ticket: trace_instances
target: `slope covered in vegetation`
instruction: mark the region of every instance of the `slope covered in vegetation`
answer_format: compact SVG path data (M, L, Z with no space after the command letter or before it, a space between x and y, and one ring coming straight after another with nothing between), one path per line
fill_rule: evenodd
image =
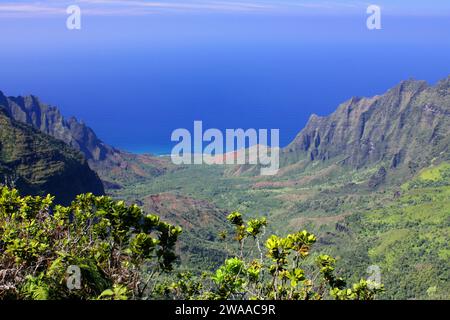
M383 271L383 282L391 289L386 291L384 298L395 299L427 298L434 299L450 299L450 247L449 243L450 235L450 164L446 162L423 170L413 179L403 185L396 198L378 209L369 211L363 211L347 218L346 222L352 229L352 233L344 237L338 248L350 248L346 250L335 250L341 253L347 270L353 273L357 272L357 265L347 263L357 257L365 257L367 264L379 265ZM365 272L362 267L359 272Z
M59 203L68 203L78 194L90 192L100 195L104 193L103 185L96 173L91 170L81 154L64 143L38 131L27 125L18 122L8 117L0 104L0 184L5 184L17 186L23 194L42 195L49 193L55 195Z

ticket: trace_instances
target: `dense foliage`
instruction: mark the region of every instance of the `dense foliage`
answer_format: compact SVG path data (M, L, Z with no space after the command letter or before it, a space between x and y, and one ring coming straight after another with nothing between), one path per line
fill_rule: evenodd
M445 162L420 171L416 177L403 185L396 195L394 201L385 201L384 205L349 216L344 223L352 228L352 233L339 238L338 246L342 257L342 265L346 270L346 274L350 277L365 273L368 264L376 264L382 269L382 282L389 288L381 297L387 299L450 299L450 250L449 246L450 232L450 164Z
M20 197L17 191L2 188L0 198L0 298L23 299L63 299L67 298L102 299L143 298L148 286L158 273L172 270L172 264L175 259L174 247L181 229L161 221L157 215L144 215L141 209L135 205L126 206L124 202L116 202L107 197L96 197L91 194L81 195L68 207L52 206L52 197ZM80 273L80 280L75 278L77 269Z
M334 275L335 260L327 255L316 255L315 269L307 262L311 247L316 241L316 237L305 231L291 234L284 238L272 235L266 240L264 250L261 243L267 223L266 219L253 219L247 222L236 212L229 215L228 219L236 230L235 240L240 244L238 252L234 257L230 257L214 273L195 276L189 272L175 273L173 266L176 259L175 246L182 229L161 221L157 215L145 215L137 205L128 206L122 201L117 202L108 197L97 197L91 194L79 195L68 208L52 204L52 197L21 197L17 191L2 187L0 193L0 299L147 299L151 298L218 299L320 299L332 297L338 299L373 299L382 289L382 285L363 280L351 288L346 288L344 280ZM252 251L244 243L251 240L256 245L257 259L250 258Z
M36 195L45 195L49 193L55 196L59 204L68 204L79 194L91 192L98 195L104 194L104 187L97 174L91 170L83 156L61 141L22 123L11 119L0 102L0 182L8 185L17 187L23 194Z

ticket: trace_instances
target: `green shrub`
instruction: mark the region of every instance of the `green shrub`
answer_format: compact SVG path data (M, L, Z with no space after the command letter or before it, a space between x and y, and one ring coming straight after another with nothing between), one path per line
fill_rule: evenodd
M177 238L181 232L181 228L167 224L154 215L145 216L140 208L134 205L128 206L122 201L117 202L108 197L97 197L91 194L81 195L68 207L53 206L51 197L20 197L17 191L0 188L0 274L0 298L23 299L105 299L142 298L150 281L159 273L172 270L172 265L176 257L174 251ZM72 291L67 285L70 275L67 270L72 266L79 268L81 277L81 286Z

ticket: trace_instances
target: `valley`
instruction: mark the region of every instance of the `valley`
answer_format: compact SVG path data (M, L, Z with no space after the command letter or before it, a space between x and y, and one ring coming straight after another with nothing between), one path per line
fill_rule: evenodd
M422 82L408 81L378 97L365 99L354 98L344 104L330 117L320 118L313 116L310 122L293 143L281 152L282 167L276 176L265 177L258 174L258 166L207 165L183 166L157 177L124 185L121 189L110 191L114 197L134 202L152 195L170 194L172 199L168 204L177 203L179 198L188 197L209 204L202 208L196 205L196 210L206 210L203 217L210 212L222 211L222 223L204 224L208 219L191 219L196 227L209 230L212 248L221 248L214 245L218 234L225 228L225 214L236 210L249 217L268 217L270 233L279 234L306 229L319 235L318 242L321 250L338 257L340 271L347 275L353 274L355 278L367 276L367 268L372 265L380 266L383 278L390 286L383 298L407 299L414 298L448 298L449 261L448 248L450 225L450 197L447 191L450 180L448 172L449 107L449 78L434 87L429 87ZM196 212L185 206L185 211L167 218L174 223L181 223L184 215ZM423 181L432 173L438 177L434 183L440 185L437 189ZM195 261L202 261L201 253L188 251L180 255L196 256ZM425 272L426 278L418 278L418 273ZM402 281L396 281L401 275Z
M56 108L49 107L35 98L2 98L3 108L9 117L25 126L33 127L54 140L58 139L80 152L102 180L107 194L131 204L138 204L145 212L157 214L172 224L181 226L185 231L180 236L177 251L180 257L177 265L197 273L217 268L229 254L229 240L223 241L220 234L224 231L230 232L226 219L229 213L237 211L249 218L267 217L269 223L267 233L280 235L305 229L318 235L318 252L331 254L337 258L338 271L354 280L367 276L367 268L374 265L380 268L386 288L383 298L396 299L448 299L450 272L449 266L450 210L450 76L432 87L421 81L407 80L382 95L369 98L353 98L340 105L334 113L326 117L312 116L309 122L290 145L280 151L280 170L274 176L261 176L259 165L174 165L169 157L159 157L127 153L103 143L90 128L74 119L65 120Z

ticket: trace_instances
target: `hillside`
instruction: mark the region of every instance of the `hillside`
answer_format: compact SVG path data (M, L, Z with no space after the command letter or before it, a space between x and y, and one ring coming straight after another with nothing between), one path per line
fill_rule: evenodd
M317 233L320 250L335 254L339 259L339 271L365 277L367 267L374 264L379 265L386 283L386 298L430 298L429 292L441 298L448 286L448 252L449 235L448 224L450 199L445 190L429 187L405 188L412 183L431 166L438 166L449 157L450 117L450 77L433 87L419 81L403 82L383 95L371 98L355 98L341 105L336 112L327 117L313 116L306 127L282 154L283 165L276 176L260 177L254 166L187 166L148 180L125 185L123 189L114 191L115 196L132 202L167 193L206 202L225 212L239 211L249 217L266 216L272 221L269 232L279 234L306 229ZM191 229L208 230L202 220L205 213L199 212L189 217L195 222ZM163 205L170 208L174 200L166 197ZM211 224L210 232L218 232L217 227ZM421 279L417 270L427 275ZM177 221L184 219L181 213ZM206 213L212 211L205 206Z
M367 265L380 265L382 272L383 281L390 290L385 293L384 298L393 299L411 299L415 298L430 299L450 299L450 269L449 265L450 257L450 163L445 162L423 170L413 179L404 184L395 196L390 199L384 196L384 205L373 209L362 210L347 218L343 225L349 226L352 231L348 233L339 232L335 239L334 251L341 256L341 260L347 273L363 275L366 271ZM348 263L350 260L357 263ZM381 194L375 197L381 198Z
M69 203L76 195L89 192L100 195L104 193L103 185L95 172L91 170L81 154L60 141L38 131L28 126L9 118L6 114L4 109L0 106L0 176L1 182L18 187L23 195L45 195L49 193L56 196L56 201L60 203Z
M89 166L98 173L104 182L106 188L118 188L123 183L144 178L150 178L164 173L171 165L168 161L148 155L137 155L119 150L107 144L100 140L92 129L82 122L73 117L65 119L57 108L43 103L35 96L6 97L0 90L0 105L3 105L8 115L17 121L30 125L39 130L51 136L64 142L82 153L88 162Z
M372 165L381 164L388 170L400 170L403 178L413 175L417 170L430 164L431 159L448 159L450 155L450 77L441 81L435 86L429 86L426 82L412 80L404 81L384 94L369 98L353 98L339 106L337 110L329 116L323 117L312 115L307 125L284 151L282 156L285 164L293 164L301 160L314 161L332 161L342 165L357 169L366 168Z
M147 196L137 202L145 211L157 214L170 223L181 226L184 231L179 238L178 250L181 258L181 264L185 266L193 266L202 269L205 264L211 267L220 265L226 256L222 243L219 242L219 233L230 229L225 223L228 212L219 209L210 202L189 197L173 193L160 193Z

